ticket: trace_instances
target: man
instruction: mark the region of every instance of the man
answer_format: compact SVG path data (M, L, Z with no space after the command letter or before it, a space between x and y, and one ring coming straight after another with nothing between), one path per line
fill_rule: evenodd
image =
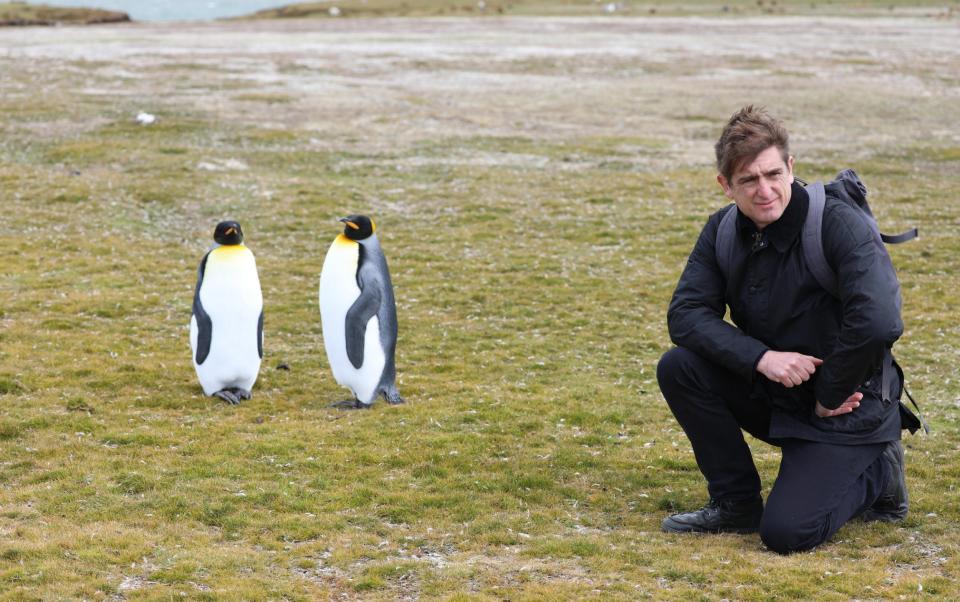
M822 242L825 258L837 275L838 295L824 289L807 267L800 240L810 200L804 187L795 181L786 128L764 109L746 106L731 117L715 147L720 187L735 204L712 215L702 230L681 277L668 310L668 328L676 347L665 354L658 365L658 380L669 407L689 438L700 470L706 479L710 501L701 509L668 517L661 526L668 532L758 532L768 548L782 554L815 548L853 517L894 522L904 518L908 507L900 433L900 375L891 366L890 348L902 332L899 288L884 248L874 243L872 231L857 209L828 197L823 211ZM781 449L783 460L764 509L760 479L741 429ZM719 224L728 210L737 212L730 265L721 270L716 247ZM885 385L896 394L892 402L880 393ZM723 321L727 305L733 324Z

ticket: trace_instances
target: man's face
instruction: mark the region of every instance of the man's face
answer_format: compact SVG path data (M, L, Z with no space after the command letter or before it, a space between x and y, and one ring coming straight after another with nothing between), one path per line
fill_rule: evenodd
M791 198L791 185L794 180L792 171L794 159L790 156L785 164L777 146L771 146L757 155L752 161L743 163L732 175L729 181L721 174L716 177L726 196L735 202L740 211L754 223L759 230L780 219Z

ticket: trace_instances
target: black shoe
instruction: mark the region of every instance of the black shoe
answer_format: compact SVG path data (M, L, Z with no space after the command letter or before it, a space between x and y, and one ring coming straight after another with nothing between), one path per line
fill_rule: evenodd
M887 465L888 473L887 481L880 496L869 509L862 514L861 518L865 521L897 522L905 518L908 512L908 494L905 477L904 451L901 442L899 440L889 442L882 454L881 459Z
M763 502L759 497L753 500L739 501L723 501L711 499L707 505L696 511L671 515L662 522L662 531L678 533L696 532L711 533L752 533L758 531L763 513Z

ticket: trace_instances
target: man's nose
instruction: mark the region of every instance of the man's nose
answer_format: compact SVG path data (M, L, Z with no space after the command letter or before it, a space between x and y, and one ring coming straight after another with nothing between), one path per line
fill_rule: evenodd
M773 186L771 182L765 178L761 177L758 181L758 187L757 192L759 197L765 198L769 198L773 190Z

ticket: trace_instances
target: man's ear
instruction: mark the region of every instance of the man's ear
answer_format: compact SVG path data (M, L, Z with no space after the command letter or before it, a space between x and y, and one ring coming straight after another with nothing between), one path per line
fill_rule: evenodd
M722 174L717 174L717 181L723 190L726 197L733 200L733 194L728 181Z
M787 163L789 178L789 184L794 184L794 176L793 172L794 164L794 157L789 155Z

